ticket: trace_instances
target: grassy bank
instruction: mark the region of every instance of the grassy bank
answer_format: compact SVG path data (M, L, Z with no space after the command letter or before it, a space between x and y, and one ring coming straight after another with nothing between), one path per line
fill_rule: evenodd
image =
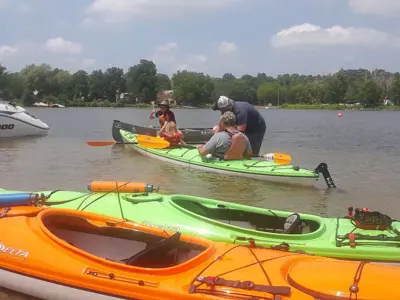
M280 106L280 109L305 109L326 110L400 110L400 106L389 106L371 107L367 108L363 106L355 105L349 105L329 104L284 104Z

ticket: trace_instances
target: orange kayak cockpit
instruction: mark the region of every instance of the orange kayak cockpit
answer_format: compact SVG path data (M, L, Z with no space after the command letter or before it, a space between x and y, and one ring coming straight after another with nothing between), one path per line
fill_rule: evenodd
M201 238L184 236L179 232L168 232L138 224L108 217L83 212L52 208L44 210L38 214L39 225L44 233L67 251L72 251L93 260L103 263L111 264L115 267L123 269L134 267L136 272L140 272L163 275L186 271L204 262L214 252L213 243Z

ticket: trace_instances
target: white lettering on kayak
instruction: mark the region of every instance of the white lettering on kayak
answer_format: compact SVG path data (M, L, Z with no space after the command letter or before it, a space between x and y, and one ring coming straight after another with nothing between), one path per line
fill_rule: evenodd
M143 220L143 224L151 227L158 228L163 230L174 231L179 232L180 231L179 227L170 226L168 225L164 225L154 224L150 222L145 220L144 222Z
M11 247L8 247L4 245L4 244L0 242L0 255L5 254L9 257L14 257L14 259L18 259L22 257L22 260L24 260L28 257L29 253L29 252Z

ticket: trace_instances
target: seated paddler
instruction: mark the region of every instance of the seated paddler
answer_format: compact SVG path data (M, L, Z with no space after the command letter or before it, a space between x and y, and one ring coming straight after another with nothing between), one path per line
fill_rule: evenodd
M236 117L233 112L227 111L220 118L219 124L218 124L220 131L212 136L212 138L204 145L198 145L197 148L201 156L207 156L211 155L212 158L216 158L222 160L234 160L252 157L252 149L249 141L246 135L239 131L236 126Z
M153 110L150 115L150 119L158 118L161 129L157 133L157 135L168 141L172 145L186 144L185 143L182 138L182 132L179 131L176 125L176 119L174 113L170 109L168 100L164 100L159 104L160 110L156 111Z

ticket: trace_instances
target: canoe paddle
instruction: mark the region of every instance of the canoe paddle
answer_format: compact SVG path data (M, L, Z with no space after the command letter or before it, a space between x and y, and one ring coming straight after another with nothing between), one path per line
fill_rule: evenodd
M166 148L170 146L169 142L159 137L155 137L144 135L136 135L137 141L138 142L127 142L105 141L87 141L86 143L90 146L107 146L119 144L138 144L143 147L148 148L157 149L161 149Z

